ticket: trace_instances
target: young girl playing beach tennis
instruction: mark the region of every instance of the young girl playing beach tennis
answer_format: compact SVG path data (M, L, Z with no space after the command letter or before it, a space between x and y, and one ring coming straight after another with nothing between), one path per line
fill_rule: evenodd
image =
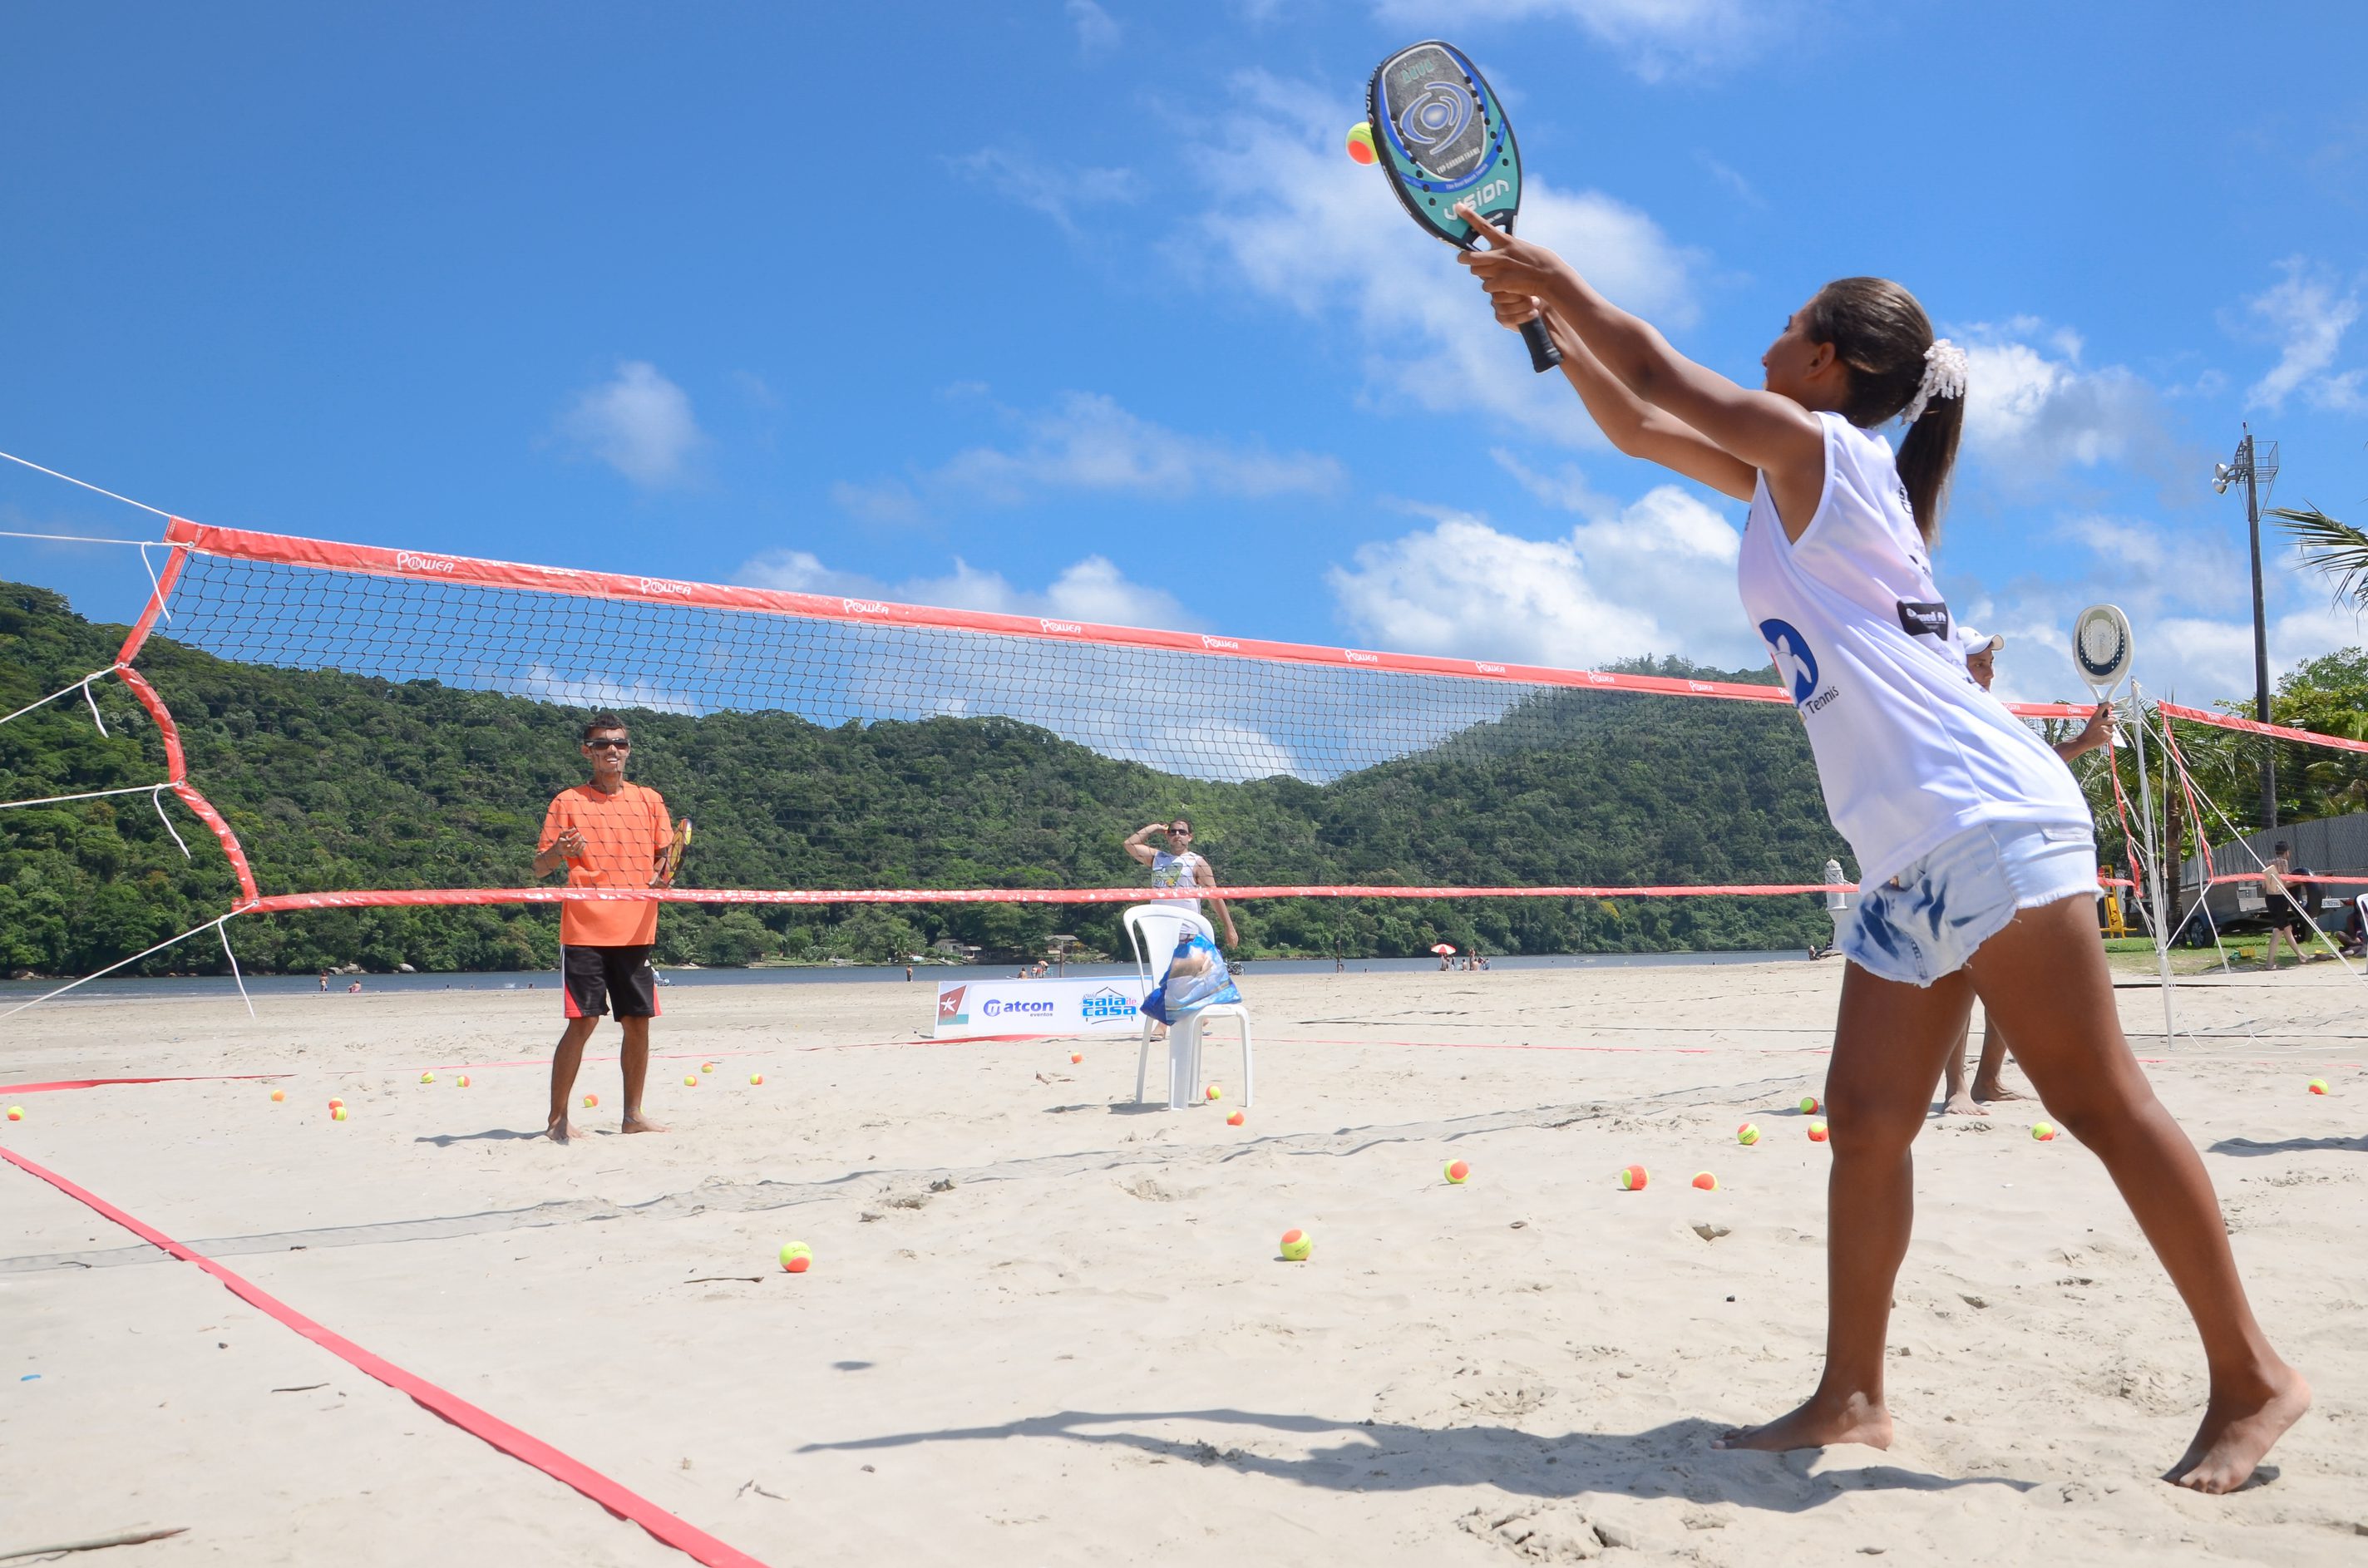
M1462 254L1508 326L1542 313L1564 356L1563 369L1611 442L1750 505L1738 564L1743 602L1804 717L1831 818L1857 855L1863 893L1839 933L1848 960L1826 1095L1830 1129L1827 1359L1809 1401L1773 1423L1731 1434L1723 1447L1786 1450L1847 1441L1888 1446L1884 1358L1892 1288L1912 1229L1912 1142L1976 994L2004 1028L2051 1114L2102 1160L2191 1312L2204 1345L2211 1390L2199 1432L2165 1479L2202 1492L2233 1491L2310 1403L2307 1384L2271 1350L2247 1301L2211 1184L2196 1152L2155 1096L2122 1035L2092 907L2096 859L2089 812L2062 762L1966 674L1928 556L1963 420L1965 363L1905 289L1879 278L1830 282L1798 310L1763 357L1764 390L1749 390L1679 356L1653 327L1611 305L1555 254L1460 212L1495 248ZM1908 426L1898 454L1873 428L1896 417Z

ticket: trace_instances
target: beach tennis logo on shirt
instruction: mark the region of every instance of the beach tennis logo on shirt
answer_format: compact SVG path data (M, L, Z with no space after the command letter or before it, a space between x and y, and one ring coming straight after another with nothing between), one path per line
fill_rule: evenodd
M1138 1012L1136 1003L1112 987L1106 986L1084 995L1079 1001L1083 1018L1086 1023L1123 1022L1133 1019Z
M1820 671L1807 641L1798 630L1784 620L1773 619L1760 622L1759 630L1770 647L1776 669L1788 685L1796 704L1805 711L1813 711L1831 698L1830 691L1821 699L1816 693Z

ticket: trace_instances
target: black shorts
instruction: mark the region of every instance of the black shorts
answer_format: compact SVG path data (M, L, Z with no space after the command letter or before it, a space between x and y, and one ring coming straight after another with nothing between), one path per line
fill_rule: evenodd
M649 962L650 945L629 946L563 946L562 956L565 1017L598 1017L612 1011L619 1019L659 1016L655 972Z

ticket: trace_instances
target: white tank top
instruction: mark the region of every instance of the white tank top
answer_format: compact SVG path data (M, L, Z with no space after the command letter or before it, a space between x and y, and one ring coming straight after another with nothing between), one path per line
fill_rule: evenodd
M1151 882L1154 889L1193 888L1201 886L1198 871L1206 863L1197 852L1189 850L1178 856L1161 849L1156 852L1151 868ZM1192 906L1196 911L1201 907L1197 900Z
M1762 473L1750 506L1739 559L1739 586L1746 611L1766 642L1805 723L1830 817L1854 851L1862 888L1883 883L1955 834L1987 822L2090 823L2090 812L2067 767L2030 729L1975 683L1966 669L1887 441L1830 413L1819 413L1827 456L1825 485L1817 510L1798 540L1787 540Z

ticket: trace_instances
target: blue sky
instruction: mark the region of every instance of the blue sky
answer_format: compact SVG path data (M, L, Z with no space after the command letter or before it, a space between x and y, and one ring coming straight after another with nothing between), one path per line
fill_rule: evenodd
M2141 676L2191 701L2246 693L2251 661L2241 505L2208 485L2248 417L2284 451L2276 497L2368 521L2368 9L2350 5L1859 5L1850 0L1245 0L1185 6L1051 0L1037 5L12 7L0 24L0 447L204 521L393 545L1300 639L1573 665L1649 652L1758 664L1730 583L1739 508L1610 452L1556 378L1533 379L1464 276L1340 150L1374 61L1442 29L1478 59L1510 105L1532 182L1524 224L1707 363L1746 377L1791 309L1831 275L1877 271L1904 280L1975 358L1970 439L1939 569L1961 617L2009 636L2003 677L2019 696L2065 695L2064 627L2081 603L2117 598L2139 626ZM0 541L0 574L63 588L90 614L128 615L142 580L126 553ZM15 470L0 475L0 527L134 535L154 519ZM2363 637L2282 551L2271 564L2272 651L2283 662Z

